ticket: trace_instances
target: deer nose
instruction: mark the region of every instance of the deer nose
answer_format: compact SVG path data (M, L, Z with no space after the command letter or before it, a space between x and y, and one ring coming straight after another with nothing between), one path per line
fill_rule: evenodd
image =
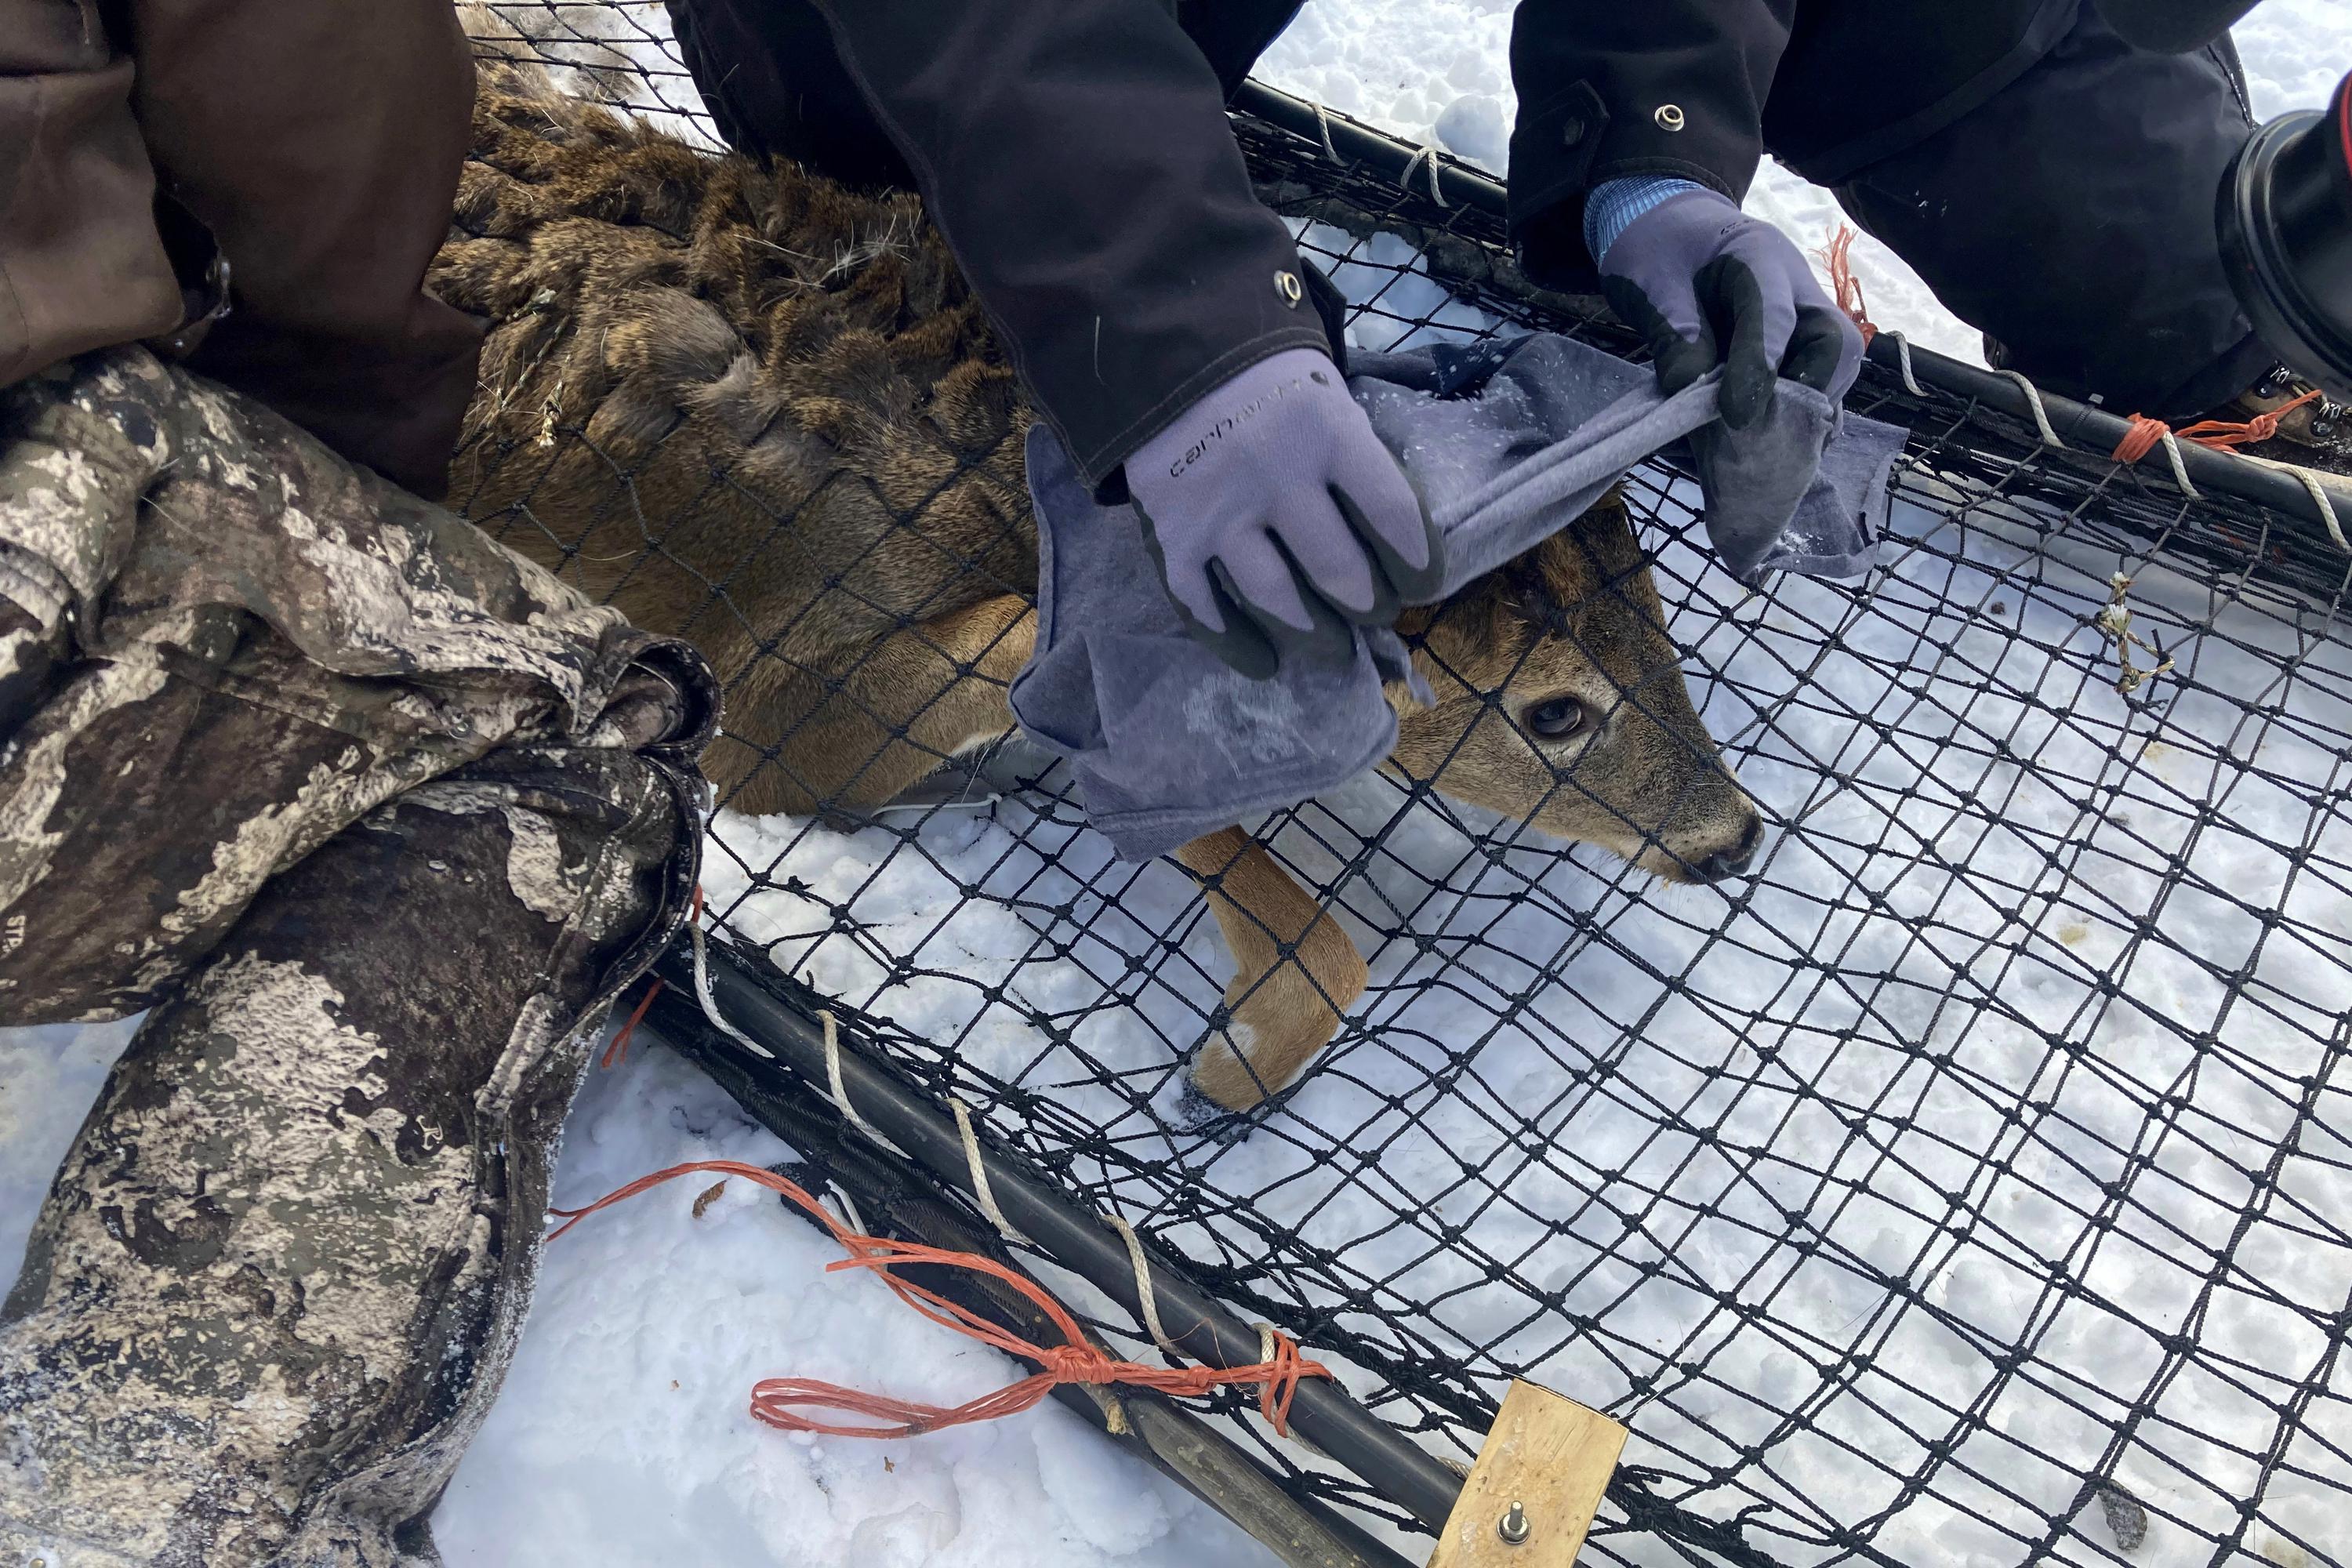
M1752 861L1764 838L1765 831L1761 818L1751 814L1739 841L1730 848L1711 853L1693 865L1692 870L1696 880L1706 883L1718 882L1743 872Z

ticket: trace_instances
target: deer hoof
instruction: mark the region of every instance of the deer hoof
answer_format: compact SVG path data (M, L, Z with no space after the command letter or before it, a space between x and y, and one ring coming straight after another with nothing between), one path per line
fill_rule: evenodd
M1208 1099L1189 1079L1184 1082L1171 1110L1171 1121L1178 1130L1223 1144L1235 1143L1247 1136L1254 1124L1252 1118L1231 1110Z

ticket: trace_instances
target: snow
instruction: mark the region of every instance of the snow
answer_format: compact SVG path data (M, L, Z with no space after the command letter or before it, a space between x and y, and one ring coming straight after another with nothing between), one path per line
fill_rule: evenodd
M772 1195L734 1181L696 1218L692 1205L711 1181L687 1177L593 1217L548 1250L530 1323L503 1392L436 1516L436 1535L449 1568L519 1568L589 1563L604 1568L844 1563L864 1568L1189 1568L1204 1562L1246 1567L1273 1560L1227 1521L1054 1404L1009 1420L887 1444L778 1433L747 1416L747 1393L761 1377L790 1374L943 1405L961 1403L1024 1375L1011 1361L917 1318L869 1276L823 1272L840 1250ZM572 1206L671 1163L719 1158L771 1166L793 1154L747 1119L720 1088L657 1047L615 1071L593 1072L568 1125L554 1200ZM0 1257L18 1258L48 1180L133 1025L0 1030Z
M1783 826L1754 900L1633 887L1603 865L1525 846L1493 864L1470 853L1477 815L1416 814L1342 899L1360 934L1400 924L1466 952L1441 993L1410 942L1379 948L1364 1022L1272 1127L1237 1143L1176 1150L1193 1180L1243 1194L1338 1258L1337 1274L1388 1310L1426 1302L1425 1332L1454 1349L1492 1342L1548 1382L1632 1412L1643 1453L1731 1459L1794 1405L1888 1469L1785 1437L1762 1487L1798 1518L1843 1521L1897 1508L1874 1544L1890 1561L1996 1563L2021 1553L1967 1513L2065 1504L2104 1453L2155 1516L2135 1563L2159 1568L2211 1556L2170 1514L2210 1534L2257 1481L2243 1450L2325 1352L2292 1304L2341 1306L2352 1260L2297 1217L2352 1213L2341 1135L2315 1126L2283 1152L2283 1102L2247 1060L2291 1081L2323 1068L2317 1039L2352 998L2346 949L2352 895L2296 868L2292 847L2352 863L2342 756L2352 658L2340 632L2297 653L2282 623L2159 568L2139 572L2132 601L2185 671L2161 727L2115 695L2086 619L2102 605L2113 554L1910 510L1874 610L1811 584L1745 604L1678 542L1661 567L1703 589L1676 626L1748 787ZM436 1519L451 1564L1149 1564L1265 1561L1258 1548L1058 1407L899 1444L793 1439L750 1421L743 1397L759 1376L798 1374L945 1403L1011 1380L1009 1362L914 1319L869 1279L822 1273L832 1247L768 1196L733 1185L696 1219L688 1183L604 1215L551 1248L509 1384ZM956 1049L967 1070L1049 1089L1056 1121L1150 1136L1129 1099L1097 1087L1105 1066L1160 1087L1224 976L1223 951L1181 873L1121 868L1066 814L1012 805L927 822L915 855L890 834L727 817L708 879L713 904L805 975ZM1313 0L1264 64L1267 80L1500 171L1514 103L1506 64L1510 0ZM681 1159L784 1157L717 1089L656 1047L587 1085L557 1170L558 1201L575 1202ZM0 1031L0 1259L16 1257L48 1178L130 1026ZM2352 10L2336 0L2271 0L2238 30L2261 114L2318 102L2352 56ZM1895 258L1865 238L1854 252L1876 321L1969 357L1976 342ZM1278 847L1308 870L1392 815L1393 790L1374 779L1303 812ZM1911 1426L1972 1434L1923 1497L1901 1500L1918 1452L1832 1376L1853 1348L1904 1370L1853 1385ZM2264 1492L2264 1519L2342 1552L2341 1498L2289 1470ZM1813 248L1838 221L1828 197L1768 163L1749 205ZM1465 1258L1471 1247L1602 1318L1605 1333L1563 1336ZM2137 1242L2092 1228L2122 1149L2140 1156L2134 1202L2178 1228ZM2196 1331L2208 1356L2160 1384L2160 1346L2102 1300ZM2188 864L2154 944L2137 937L2156 861ZM1840 1254L1912 1279L1941 1315L1890 1305ZM1709 1377L1633 1398L1628 1372L1704 1355ZM1969 1339L2033 1345L2034 1377L1998 1380ZM1431 1091L1441 1048L1486 1040L1459 1092ZM1539 1152L1512 1145L1496 1107L1548 1107ZM2248 1289L2205 1294L2209 1253L2232 1239ZM1549 969L1566 977L1501 1030L1495 1007ZM1615 1087L1563 1095L1563 1066L1591 1052ZM1764 1199L1807 1211L1822 1245L1797 1251ZM1926 1072L1906 1037L1966 1044L1963 1058ZM1721 1129L1711 1153L1658 1133L1666 1118ZM1464 1248L1393 1222L1441 1192L1417 1225L1465 1226ZM1230 1244L1163 1213L1179 1244L1215 1256ZM2199 1059L2186 1040L2226 1024L2231 1058ZM2119 1441L2122 1403L2146 1394L2158 1415ZM1490 1171L1513 1202L1478 1204L1465 1165ZM1726 1296L1770 1300L1769 1322L1726 1319ZM1878 1143L1856 1146L1832 1111L1874 1120ZM2215 975L2244 964L2256 977L2232 1006ZM2053 1293L2050 1260L2066 1258L2088 1289ZM2248 1544L2284 1563L2298 1551L2261 1526ZM2084 1056L2054 1063L2044 1034L2081 1036ZM2000 882L2034 891L1997 909L1974 889ZM855 910L862 940L831 934L834 908ZM745 865L807 891L752 890ZM2342 1478L2306 1438L2295 1463ZM1935 910L1934 941L1904 922ZM1853 989L1821 983L1827 954Z
M920 1564L1118 1564L1144 1568L1263 1561L1257 1547L1203 1505L1112 1447L1074 1414L1051 1404L1022 1417L892 1443L780 1434L748 1418L745 1395L760 1377L792 1374L935 1404L960 1404L1023 1375L1008 1360L919 1319L866 1275L822 1273L839 1249L772 1194L735 1181L696 1219L691 1205L710 1181L687 1177L593 1217L550 1247L530 1326L503 1394L436 1518L436 1533L450 1568L474 1564L852 1564L907 1568ZM569 1125L556 1201L573 1205L675 1163L723 1158L768 1166L791 1155L772 1135L748 1121L722 1089L663 1049L593 1077Z

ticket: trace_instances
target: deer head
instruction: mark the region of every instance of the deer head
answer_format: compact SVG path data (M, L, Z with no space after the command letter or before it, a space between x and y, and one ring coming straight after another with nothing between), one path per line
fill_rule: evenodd
M1543 544L1438 606L1411 614L1402 627L1437 701L1423 706L1398 686L1390 694L1400 713L1400 741L1389 765L1393 772L1560 838L1600 845L1667 881L1715 882L1744 870L1764 838L1762 821L1695 711L1652 575L1620 500L1613 495Z

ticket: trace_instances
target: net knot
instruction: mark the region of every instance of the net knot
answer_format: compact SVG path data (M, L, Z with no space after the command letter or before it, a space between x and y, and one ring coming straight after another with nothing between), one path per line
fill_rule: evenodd
M2275 437L2282 416L2317 399L2322 394L2315 387L2274 409L2257 413L2245 421L2201 420L2181 428L2178 433L2181 437L2208 447L2221 448L2259 444Z
M2137 414L2127 416L2128 429L2112 455L2118 461L2134 464L2169 436L2211 448L2223 449L2267 442L2275 436L2283 416L2321 396L2318 389L2312 389L2274 409L2258 413L2244 421L2202 419L2175 429L2161 420Z
M2127 464L2137 463L2169 432L2169 427L2164 421L2136 413L2127 416L2127 430L2111 454L2115 460Z

